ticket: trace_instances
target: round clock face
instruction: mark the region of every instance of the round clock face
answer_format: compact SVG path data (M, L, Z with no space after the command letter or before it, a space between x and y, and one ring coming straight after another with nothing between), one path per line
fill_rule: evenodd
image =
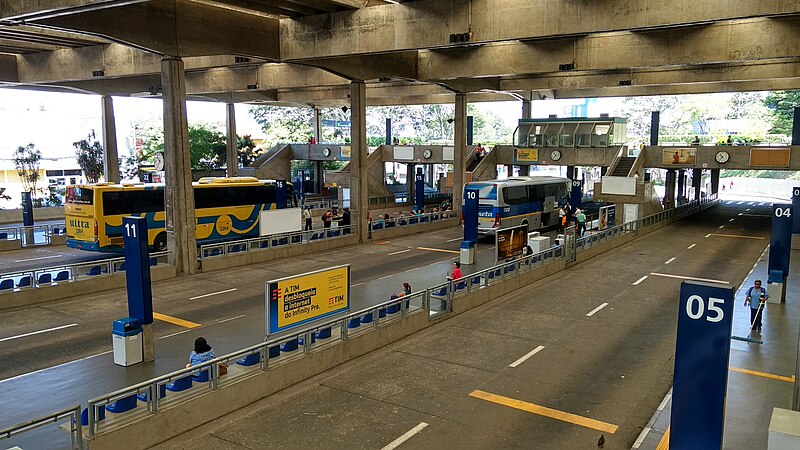
M161 152L157 152L153 155L153 159L154 165L156 170L161 171L164 169L164 154Z
M423 157L426 159L428 159L432 157L432 151L429 149L425 149L423 152Z
M730 158L730 156L728 152L724 151L719 151L721 152L717 152L715 156L715 160L719 163L727 163Z
M329 157L331 153L330 149L329 148L325 148L324 147L323 154L325 157Z
M553 150L550 155L551 159L551 160L556 161L560 160L562 155L561 156L561 152L558 150Z

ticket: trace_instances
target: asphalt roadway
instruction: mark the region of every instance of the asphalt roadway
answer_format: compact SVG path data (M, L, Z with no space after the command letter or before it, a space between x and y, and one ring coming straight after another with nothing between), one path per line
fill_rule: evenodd
M508 295L298 385L160 445L160 449L217 448L221 449L270 448L391 449L401 445L406 449L457 448L594 449L603 434L606 449L629 449L671 386L679 286L685 278L741 283L769 242L769 206L723 204L658 231Z

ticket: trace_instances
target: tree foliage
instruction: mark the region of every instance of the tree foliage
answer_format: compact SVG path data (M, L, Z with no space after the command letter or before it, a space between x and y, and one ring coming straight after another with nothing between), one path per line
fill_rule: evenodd
M764 104L770 111L772 115L772 127L769 133L790 135L792 130L794 107L800 106L800 91L773 91L768 94L764 100Z
M263 152L263 149L258 146L252 139L251 135L244 135L242 136L237 136L237 146L239 163L244 167L251 165Z
M202 123L189 124L188 132L190 159L192 170L209 171L216 167L224 165L226 161L226 135L220 131L218 125ZM135 123L136 132L134 154L126 158L122 165L122 171L127 178L137 178L140 165L151 164L154 153L164 151L164 134L162 125L146 122Z
M41 178L40 167L42 156L41 151L35 148L32 142L27 145L18 147L13 153L12 157L15 167L23 185L24 192L30 192L35 196L38 192L37 185Z
M92 129L86 138L72 143L76 150L77 163L82 170L86 178L89 183L96 183L104 174L104 165L103 160L104 152L104 148L96 138L95 131Z

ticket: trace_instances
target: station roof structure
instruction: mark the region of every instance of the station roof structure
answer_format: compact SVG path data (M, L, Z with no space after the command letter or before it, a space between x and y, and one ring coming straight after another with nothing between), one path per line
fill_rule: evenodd
M455 92L468 93L468 101L674 94L732 91L797 89L800 71L800 1L770 2L719 1L701 4L670 0L655 3L626 0L576 3L569 0L536 0L525 2L502 0L419 0L402 2L391 0L11 0L0 0L0 85L69 90L110 95L159 95L161 57L183 57L187 73L187 93L191 98L233 102L258 102L328 107L348 105L349 83L354 80L366 80L368 105L451 103Z

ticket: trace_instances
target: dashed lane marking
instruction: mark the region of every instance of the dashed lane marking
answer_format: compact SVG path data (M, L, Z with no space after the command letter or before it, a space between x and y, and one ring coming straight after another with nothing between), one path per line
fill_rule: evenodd
M382 448L382 450L393 450L418 433L430 424L422 422L416 426L397 438L393 441Z
M728 220L730 221L728 222L733 222L734 220L734 218L732 218Z
M404 250L388 253L387 256L390 256L399 254L409 252L411 251L411 249L407 249L405 250Z
M730 284L728 281L712 279L701 278L697 277L677 275L657 273L651 272L650 275L664 277L680 279L692 280L709 282L716 283L726 284Z
M207 297L232 292L237 290L237 288L231 288L233 289L229 289L221 291L205 294L193 297L190 297L190 300L194 300Z
M445 241L448 243L461 240L463 239L460 237L452 239Z
M479 390L475 390L469 394L471 397L535 414L592 429L611 434L615 433L619 429L617 425L546 407L502 396Z
M201 324L178 318L154 312L153 313L153 318L176 325L191 329L200 327Z
M14 336L7 337L0 339L0 342L8 341L30 336L41 334L45 333L59 330L73 327L79 325L75 323L70 324L51 328L32 332L22 334Z
M697 245L695 244L691 244L691 245L687 247L687 249L691 249L695 247Z
M643 276L633 283L633 285L637 285L644 281L644 280L648 278L648 276L646 275L644 276Z
M789 377L762 372L730 366L729 369L731 371L772 379L782 381L794 383L796 377L793 375Z
M16 263L33 261L45 259L58 258L62 256L63 255L51 255L49 256L45 256L33 258L24 259L13 261Z
M599 311L608 305L608 304L609 303L605 302L588 313L586 315L587 317L591 317L592 316Z
M712 233L705 236L707 237L711 236L722 237L739 238L750 239L763 240L766 238L755 236L740 235L724 234Z
M241 315L239 315L229 318L220 320L215 323L219 324L235 320L241 318L246 317L245 313Z
M725 227L725 225L722 225L717 228L720 229L721 229Z
M540 345L533 350L528 353L512 363L508 366L514 368L518 366L545 348L546 347Z
M359 286L365 284L364 282L359 282L361 283L352 284L351 287L354 287Z
M415 249L420 250L424 250L428 251L441 252L455 254L460 254L460 252L458 251L452 250L440 249L424 247L418 247Z
M669 264L675 260L677 258L673 257L668 260L664 262L666 263L664 264Z

